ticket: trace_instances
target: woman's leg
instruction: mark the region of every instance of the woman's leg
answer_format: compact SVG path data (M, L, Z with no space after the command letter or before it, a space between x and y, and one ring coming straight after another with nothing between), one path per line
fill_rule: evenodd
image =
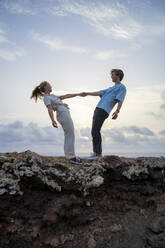
M74 125L69 111L64 112L60 113L59 117L57 117L57 119L61 125L64 131L64 151L66 158L70 159L76 156L75 153L75 140Z

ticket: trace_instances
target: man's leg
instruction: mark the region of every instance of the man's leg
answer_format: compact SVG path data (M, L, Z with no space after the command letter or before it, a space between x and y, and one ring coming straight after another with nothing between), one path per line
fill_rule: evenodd
M109 116L107 112L102 109L98 108L96 108L94 112L92 125L92 129L91 132L93 140L92 139L93 145L93 152L99 155L103 154L102 153L102 140L100 130L101 132L101 128L105 120Z

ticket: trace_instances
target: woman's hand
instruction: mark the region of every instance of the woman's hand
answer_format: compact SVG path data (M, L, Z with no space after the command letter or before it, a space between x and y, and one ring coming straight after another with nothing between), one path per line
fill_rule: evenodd
M52 123L53 127L58 128L57 122L56 121L52 121Z

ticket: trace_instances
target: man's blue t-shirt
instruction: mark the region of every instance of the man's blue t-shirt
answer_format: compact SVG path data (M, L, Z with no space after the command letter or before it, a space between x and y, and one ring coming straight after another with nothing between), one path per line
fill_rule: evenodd
M112 110L116 103L120 101L123 102L126 94L126 89L125 85L120 82L121 83L118 83L113 86L106 89L100 91L101 96L100 96L101 98L96 107L104 109L109 115L111 111Z

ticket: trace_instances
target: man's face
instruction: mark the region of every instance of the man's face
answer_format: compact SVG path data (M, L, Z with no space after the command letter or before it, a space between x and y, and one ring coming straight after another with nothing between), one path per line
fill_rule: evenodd
M115 72L112 72L111 75L112 81L115 82L116 82L119 76L116 75Z

